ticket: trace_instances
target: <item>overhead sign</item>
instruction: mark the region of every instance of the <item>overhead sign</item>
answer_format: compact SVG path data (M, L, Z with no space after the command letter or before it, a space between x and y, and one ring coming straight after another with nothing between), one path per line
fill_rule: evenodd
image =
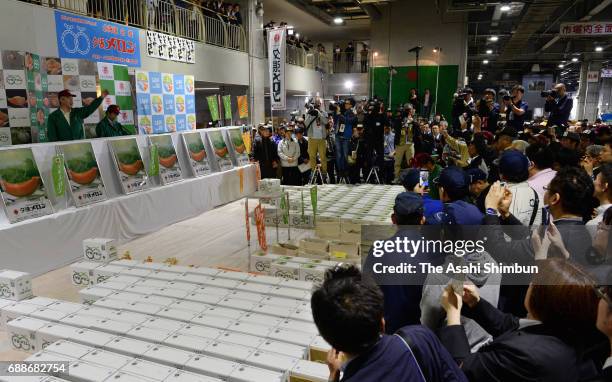
M268 31L268 52L269 64L270 88L271 106L272 110L286 110L286 86L285 82L286 44L285 28L281 28Z
M607 69L603 68L605 69L601 69L601 78L612 78L612 69Z
M596 22L573 22L561 23L560 28L560 36L599 36L612 35L612 22L610 21L605 22L599 21L601 22L594 21Z
M55 11L56 34L59 56L63 58L74 58L121 64L136 67L141 67L140 55L139 33L137 28L127 26L102 20L85 17L59 11Z
M195 42L191 40L152 31L147 31L147 54L151 57L174 61L195 64Z
M587 74L587 82L598 82L599 80L599 72L597 71L588 71Z

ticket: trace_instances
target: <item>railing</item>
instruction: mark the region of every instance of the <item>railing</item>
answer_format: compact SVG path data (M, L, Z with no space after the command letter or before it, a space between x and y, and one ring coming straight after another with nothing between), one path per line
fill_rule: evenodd
M368 71L372 54L368 52L368 53L357 52L353 53L347 53L343 52L341 53L334 53L329 55L332 66L333 73L367 73Z
M247 43L246 34L242 26L225 22L222 17L218 14L194 4L189 4L185 7L175 5L174 0L21 0L31 3L53 8L65 10L97 18L157 31L209 44L242 51L247 51Z

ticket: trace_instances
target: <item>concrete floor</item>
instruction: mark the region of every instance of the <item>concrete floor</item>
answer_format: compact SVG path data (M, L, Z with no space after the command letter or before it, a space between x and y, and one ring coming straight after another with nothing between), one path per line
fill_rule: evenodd
M174 224L156 232L119 246L119 254L129 251L133 259L143 260L151 256L154 262L162 262L169 257L175 257L180 265L195 265L213 267L225 267L244 271L248 271L248 253L245 229L244 200L240 200L205 213L197 217ZM33 292L35 296L40 296L78 302L78 288L71 284L71 275L69 267L64 267L39 276L33 280ZM0 331L0 361L14 361L26 359L30 354L12 350L6 332ZM267 228L267 235L269 244L276 238L276 230ZM251 225L251 242L255 249L257 237L255 227ZM256 206L254 199L249 206L251 211ZM302 232L292 232L292 236L305 234ZM286 229L281 233L281 237L286 235Z

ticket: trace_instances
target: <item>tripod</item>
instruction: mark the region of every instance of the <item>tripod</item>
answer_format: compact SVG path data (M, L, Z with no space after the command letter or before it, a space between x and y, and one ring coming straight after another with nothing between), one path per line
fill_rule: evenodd
M323 175L321 171L321 165L317 164L315 171L312 174L308 185L312 185L317 184L317 180L321 178L321 184L326 184L326 177L323 177Z
M366 182L364 183L369 183L371 177L374 175L376 182L376 184L381 184L378 173L378 166L373 166L370 171L366 179Z

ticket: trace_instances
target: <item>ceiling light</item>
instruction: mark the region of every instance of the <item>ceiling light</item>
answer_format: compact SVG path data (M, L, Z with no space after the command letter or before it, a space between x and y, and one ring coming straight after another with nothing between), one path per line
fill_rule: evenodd
M301 34L297 33L295 34L296 38L299 38L301 36L299 35Z
M292 29L288 29L288 35L290 35L290 36L294 34L294 30Z
M377 51L373 53L374 57L378 57L379 53Z
M492 54L493 52L493 50L489 49L486 51L486 54Z
M596 52L601 52L603 51L603 47L599 46L596 46L595 49Z
M353 88L353 82L351 81L346 81L345 84L345 88L349 89L349 90Z
M510 5L506 4L505 4L501 6L500 9L501 12L507 12L511 10L511 9Z
M433 53L437 53L438 51L437 47L436 49L435 47L433 50Z
M489 62L489 60L486 60L486 59L481 62L484 64L488 64Z
M565 66L563 64L559 64L558 66L559 68L563 68Z
M498 36L491 36L489 39L489 40L494 42L498 41L499 37L498 39Z
M578 60L579 59L575 57L570 60L573 62L577 62Z
M335 17L337 18L333 18L335 19L333 20L336 25L340 25L344 22L343 18L339 17Z

